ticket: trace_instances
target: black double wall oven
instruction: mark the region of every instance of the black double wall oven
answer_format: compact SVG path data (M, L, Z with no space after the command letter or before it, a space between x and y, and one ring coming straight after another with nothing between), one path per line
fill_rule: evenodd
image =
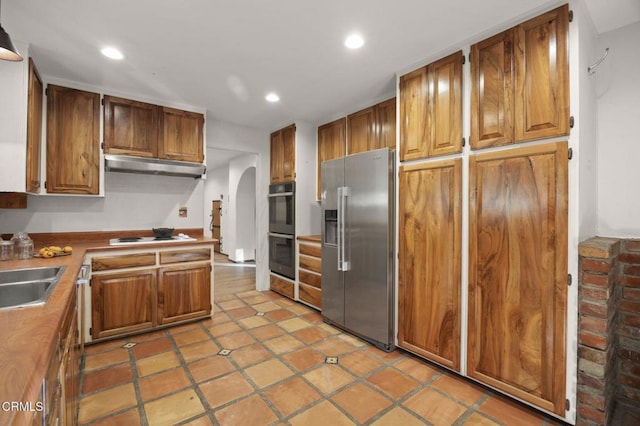
M269 185L269 266L271 271L295 280L295 181Z

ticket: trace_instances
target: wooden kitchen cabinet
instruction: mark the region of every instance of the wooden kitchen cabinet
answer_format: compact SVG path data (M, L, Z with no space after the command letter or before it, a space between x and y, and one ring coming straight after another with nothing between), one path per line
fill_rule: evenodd
M91 265L91 307L87 316L91 323L91 333L83 332L87 341L125 335L210 316L212 309L212 247L208 244L199 246L137 250L122 254L113 251L90 254L88 260Z
M387 147L395 149L395 139L396 105L395 98L393 98L347 116L347 153L352 154Z
M337 120L325 124L318 127L317 134L317 196L318 201L321 197L321 164L325 161L337 158L344 157L346 153L346 118L344 117Z
M160 110L159 106L142 102L105 95L104 100L104 154L112 154L131 155L141 157L158 157L158 127Z
M211 272L210 264L198 266L182 266L159 269L158 308L158 317L159 325L211 315L211 295L210 276Z
M100 169L100 94L52 85L48 85L47 92L47 172L46 187L47 193L78 194L95 195L99 194Z
M308 237L298 237L298 300L318 309L322 308L322 297L321 293L322 285L322 278L321 243Z
M59 374L60 392L60 425L76 425L78 419L80 376L80 348L78 332L78 316L76 296L72 298L67 310L60 333L60 349L61 357Z
M569 16L568 5L564 5L471 46L470 58L471 66L471 130L470 143L473 150L569 134L569 81L568 58L568 34Z
M202 163L204 160L204 148L203 137L204 115L202 114L165 107L161 107L160 116L160 130L158 152L158 157L163 159Z
M462 152L462 66L464 59L461 50L455 53L400 77L399 89L400 93L400 161L405 161L426 158Z
M469 235L468 350L467 371L469 376L560 416L565 414L567 268L568 246L567 236L568 212L568 155L567 142L557 142L509 149L470 156L469 171Z
M295 125L293 124L271 134L270 157L270 183L277 183L295 181Z
M399 279L398 346L460 372L460 313L461 276L462 160L458 158L401 167L399 175Z
M156 285L157 273L155 268L134 271L93 275L91 279L92 330L91 334L93 339L97 339L130 333L153 328L157 325L157 290Z
M278 293L291 299L295 299L295 282L290 280L274 274L270 274L270 289Z
M40 168L41 152L41 139L43 115L42 110L43 106L44 86L32 58L29 58L28 73L27 128L27 149L26 172L26 191L33 193L39 192L41 184L41 172Z

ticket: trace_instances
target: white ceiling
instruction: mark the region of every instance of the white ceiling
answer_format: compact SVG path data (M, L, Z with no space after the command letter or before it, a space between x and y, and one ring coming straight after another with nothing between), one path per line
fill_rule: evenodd
M171 0L4 0L2 4L2 25L14 39L28 42L41 74L47 77L72 81L135 97L184 104L206 109L210 117L269 131L299 120L319 124L392 96L394 92L396 72L430 59L457 44L534 12L557 5L558 1L536 0L386 0ZM640 20L640 0L585 0L599 31L603 32ZM351 52L343 47L343 38L352 31L359 31L365 38L364 48ZM117 63L102 56L98 50L107 45L119 46L127 58ZM282 99L278 104L268 104L263 97L270 91L276 91Z

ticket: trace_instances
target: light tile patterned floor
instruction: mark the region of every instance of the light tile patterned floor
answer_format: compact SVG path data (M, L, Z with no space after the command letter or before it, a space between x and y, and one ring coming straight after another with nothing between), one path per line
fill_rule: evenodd
M323 322L319 312L270 292L261 293L251 291L216 299L215 314L208 320L123 339L87 346L81 383L80 425L169 425L178 424L201 425L344 425L363 424L379 426L444 425L543 425L560 423L400 350L386 353ZM338 357L338 364L325 364L326 357ZM131 348L122 348L125 343L137 343ZM218 353L224 349L231 351L227 356Z

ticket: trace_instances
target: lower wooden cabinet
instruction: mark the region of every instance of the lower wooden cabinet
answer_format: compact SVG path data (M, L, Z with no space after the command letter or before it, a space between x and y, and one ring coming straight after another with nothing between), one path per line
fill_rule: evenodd
M568 186L568 162L566 141L511 149L470 156L469 171L469 260L468 349L467 371L469 376L560 416L565 414L567 268Z
M306 237L298 237L298 300L320 310L322 306L321 287L321 243Z
M147 269L128 272L99 275L94 275L91 280L92 314L92 325L91 330L92 338L96 339L135 332L150 329L157 325L157 298L156 279L157 273L155 269Z
M278 293L291 299L295 299L295 282L292 281L274 274L270 274L270 289Z
M210 292L211 270L209 265L193 266L185 266L162 268L159 271L158 300L158 324L166 324L210 315L211 311Z
M212 246L180 249L143 250L115 256L112 252L101 254L93 254L90 260L92 267L90 306L86 311L90 313L90 332L84 331L85 340L89 341L134 333L181 322L210 316L212 309Z
M398 346L459 371L460 367L460 324L461 262L461 234L462 160L458 159L431 162L401 167L399 185L399 281Z

